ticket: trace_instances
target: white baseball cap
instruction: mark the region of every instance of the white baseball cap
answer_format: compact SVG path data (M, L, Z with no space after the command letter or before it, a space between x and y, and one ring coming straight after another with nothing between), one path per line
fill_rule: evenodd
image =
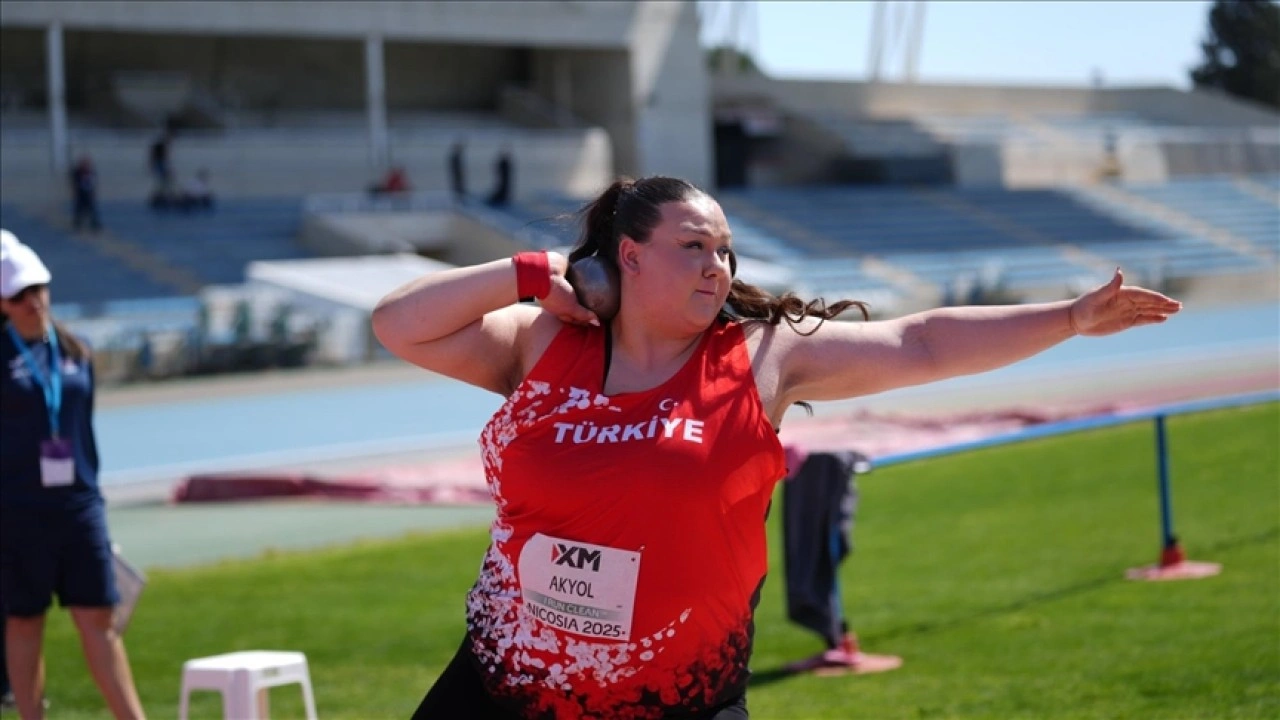
M35 285L48 284L53 277L35 252L29 247L21 243L13 233L7 230L0 230L0 297L7 300L28 287Z

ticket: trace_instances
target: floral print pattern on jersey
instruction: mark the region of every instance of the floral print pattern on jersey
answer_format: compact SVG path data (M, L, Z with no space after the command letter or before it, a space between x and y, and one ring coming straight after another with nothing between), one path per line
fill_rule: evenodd
M765 569L764 516L774 483L782 474L782 450L756 396L741 330L729 324L710 329L691 358L671 379L650 391L607 397L599 386L603 359L601 330L565 327L527 378L487 424L480 439L484 469L498 511L479 576L467 599L469 649L491 695L530 718L652 718L713 707L745 691L753 627L752 616Z

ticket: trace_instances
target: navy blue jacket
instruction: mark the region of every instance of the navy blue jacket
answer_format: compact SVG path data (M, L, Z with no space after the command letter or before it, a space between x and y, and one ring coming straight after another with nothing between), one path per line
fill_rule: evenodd
M67 357L65 349L60 346L62 385L62 404L60 414L60 433L72 443L75 468L75 482L70 486L49 488L42 486L40 474L40 443L51 435L46 401L40 384L27 367L24 357L6 330L0 328L0 511L9 513L35 507L74 510L102 502L98 481L99 461L92 421L94 404L94 374L91 360L75 361ZM42 373L47 377L50 354L49 343L36 341L28 345Z

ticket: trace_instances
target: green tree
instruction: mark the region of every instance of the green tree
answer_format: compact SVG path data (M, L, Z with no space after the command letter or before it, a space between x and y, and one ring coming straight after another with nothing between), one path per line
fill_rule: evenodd
M1204 54L1202 63L1190 71L1194 86L1220 89L1231 95L1259 102L1280 109L1280 5L1270 0L1216 0L1209 13L1208 37L1201 44Z
M720 45L706 49L706 56L709 69L714 72L725 68L726 63L736 72L751 74L759 74L760 72L753 58L748 54L734 47L724 45Z

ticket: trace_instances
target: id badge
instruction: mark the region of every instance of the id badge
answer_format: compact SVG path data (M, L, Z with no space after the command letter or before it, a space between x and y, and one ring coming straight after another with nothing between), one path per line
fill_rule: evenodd
M41 478L43 487L61 487L73 484L75 475L74 461L71 444L68 440L61 438L55 438L42 441L40 458Z
M537 533L526 542L517 561L525 610L541 621L563 630L585 636L608 640L625 641L630 639L641 553L551 537Z

